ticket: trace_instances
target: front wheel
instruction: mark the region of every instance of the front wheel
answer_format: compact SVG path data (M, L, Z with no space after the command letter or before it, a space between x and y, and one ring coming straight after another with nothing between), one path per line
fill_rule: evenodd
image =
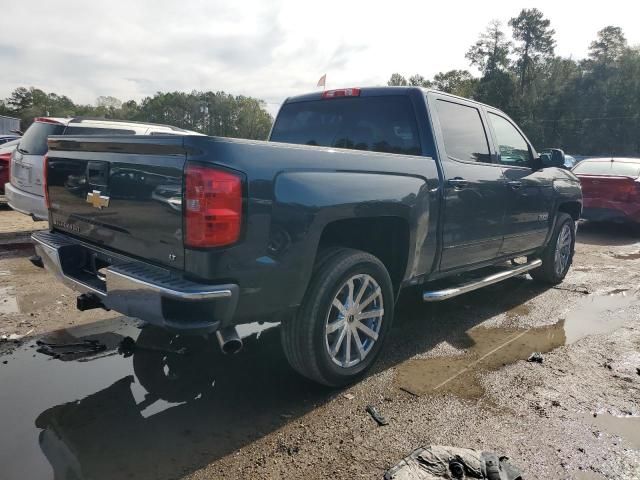
M542 266L534 270L530 271L531 276L536 280L546 283L553 284L558 284L562 282L572 264L575 247L575 238L576 228L575 223L572 217L565 213L559 213L552 236L548 244L543 251L541 256Z
M282 342L285 353L292 367L301 374L321 384L336 387L352 383L362 377L374 362L379 353L393 320L394 302L392 283L384 264L376 257L366 252L344 248L338 248L320 255L307 292L297 315L282 325Z

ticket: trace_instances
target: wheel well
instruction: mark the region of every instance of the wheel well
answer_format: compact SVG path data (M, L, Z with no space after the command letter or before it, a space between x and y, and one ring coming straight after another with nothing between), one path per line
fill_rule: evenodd
M319 244L318 253L327 247L340 246L352 248L368 252L377 257L387 268L394 286L394 290L398 290L406 269L409 249L409 226L407 221L399 217L375 217L373 218L360 218L340 220L328 224L323 231Z
M568 213L576 222L580 218L582 206L581 206L580 202L572 201L573 202L568 202L560 204L558 211L560 212Z

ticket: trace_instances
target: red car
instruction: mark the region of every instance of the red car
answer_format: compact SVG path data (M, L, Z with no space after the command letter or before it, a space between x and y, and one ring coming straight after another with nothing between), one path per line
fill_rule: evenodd
M10 181L9 177L10 167L10 161L12 153L16 149L20 139L17 139L0 145L0 195L4 195L4 185Z
M571 171L580 179L583 193L583 207L582 218L589 220L631 222L640 225L640 158L593 158L578 163Z

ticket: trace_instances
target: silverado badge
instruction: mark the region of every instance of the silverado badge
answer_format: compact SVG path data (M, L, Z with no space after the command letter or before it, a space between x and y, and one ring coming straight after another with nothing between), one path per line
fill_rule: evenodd
M108 196L101 195L101 192L98 190L93 190L92 192L87 194L86 202L89 203L94 207L100 209L105 208L109 206L110 197Z

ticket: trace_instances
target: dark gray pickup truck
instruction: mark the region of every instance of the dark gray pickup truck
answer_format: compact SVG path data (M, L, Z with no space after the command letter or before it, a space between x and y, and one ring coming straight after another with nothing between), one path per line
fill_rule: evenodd
M293 368L319 383L336 386L357 380L373 364L392 325L395 299L404 287L421 285L424 302L440 301L527 271L538 281L561 283L571 264L582 199L579 180L563 168L562 152L538 155L521 130L500 110L465 99L419 88L387 87L333 90L289 98L278 113L269 142L195 136L50 137L46 170L46 192L51 230L32 236L45 266L78 292L78 309L108 308L175 331L217 335L224 352L234 352L242 346L234 325L261 320L282 322L282 346Z

